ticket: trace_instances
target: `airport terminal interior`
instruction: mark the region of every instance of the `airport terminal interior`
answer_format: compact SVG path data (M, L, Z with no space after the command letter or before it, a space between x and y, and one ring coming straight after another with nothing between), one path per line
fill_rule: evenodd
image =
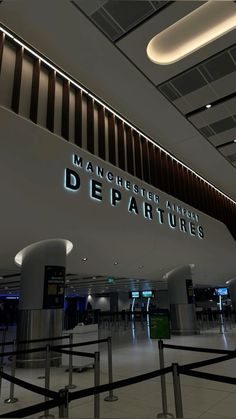
M0 236L0 418L123 418L236 418L236 111L236 2L232 0L174 0L0 0L0 187L1 199Z

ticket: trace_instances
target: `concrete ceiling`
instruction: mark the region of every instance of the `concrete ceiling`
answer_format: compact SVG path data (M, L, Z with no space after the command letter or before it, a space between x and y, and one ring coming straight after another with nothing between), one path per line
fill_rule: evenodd
M19 0L4 1L0 4L0 16L2 22L72 75L96 94L163 146L234 199L236 198L236 170L225 159L176 109L154 86L175 75L215 53L232 44L235 40L235 30L181 61L168 67L158 66L148 61L145 51L148 40L157 32L198 6L200 2L182 1L174 2L158 14L153 16L122 39L116 45L105 36L74 3L69 0ZM84 4L89 2L76 0L77 5L82 9ZM100 4L105 2L91 1L91 10L95 3Z

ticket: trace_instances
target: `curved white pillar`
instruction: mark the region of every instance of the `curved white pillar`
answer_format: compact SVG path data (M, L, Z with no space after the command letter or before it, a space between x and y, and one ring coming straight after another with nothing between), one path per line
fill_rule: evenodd
M190 334L195 334L199 333L196 326L195 306L194 301L192 279L192 273L191 266L187 265L176 269L170 272L166 275L168 282L168 288L170 307L170 313L172 329L172 333L175 334L185 335Z
M22 267L21 276L20 290L19 313L17 325L17 341L56 337L62 335L62 317L64 302L65 276L66 264L66 255L68 252L68 241L60 239L52 239L34 243L27 247L17 254L15 261ZM20 356L17 361L18 365L31 368L43 366L45 362L45 354L43 353L34 353ZM51 353L51 363L58 364L60 360L59 354ZM19 345L19 349L28 348L28 345ZM40 346L37 342L29 347ZM40 345L45 346L46 343Z

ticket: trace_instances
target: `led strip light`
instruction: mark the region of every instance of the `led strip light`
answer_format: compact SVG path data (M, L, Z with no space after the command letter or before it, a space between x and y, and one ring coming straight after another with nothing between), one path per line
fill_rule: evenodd
M22 47L44 63L65 79L69 81L69 82L89 96L96 102L101 105L110 112L112 113L119 119L139 134L150 142L157 147L167 155L197 176L198 178L202 180L222 195L228 199L233 203L236 204L236 201L231 198L226 194L217 188L211 183L205 179L200 175L184 163L182 162L162 147L154 141L149 137L135 127L125 119L108 106L79 84L69 77L55 66L48 61L33 50L9 32L4 27L0 26L0 30L4 33L16 43Z

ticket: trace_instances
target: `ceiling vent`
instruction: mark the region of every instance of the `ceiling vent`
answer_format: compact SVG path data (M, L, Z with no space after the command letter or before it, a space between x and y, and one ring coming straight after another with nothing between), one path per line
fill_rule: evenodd
M231 163L236 163L236 153L232 154L228 156L226 156L227 160Z
M236 120L233 119L233 117L228 117L223 119L222 119L210 125L210 126L214 131L217 135L218 134L222 132L229 130L236 127Z

